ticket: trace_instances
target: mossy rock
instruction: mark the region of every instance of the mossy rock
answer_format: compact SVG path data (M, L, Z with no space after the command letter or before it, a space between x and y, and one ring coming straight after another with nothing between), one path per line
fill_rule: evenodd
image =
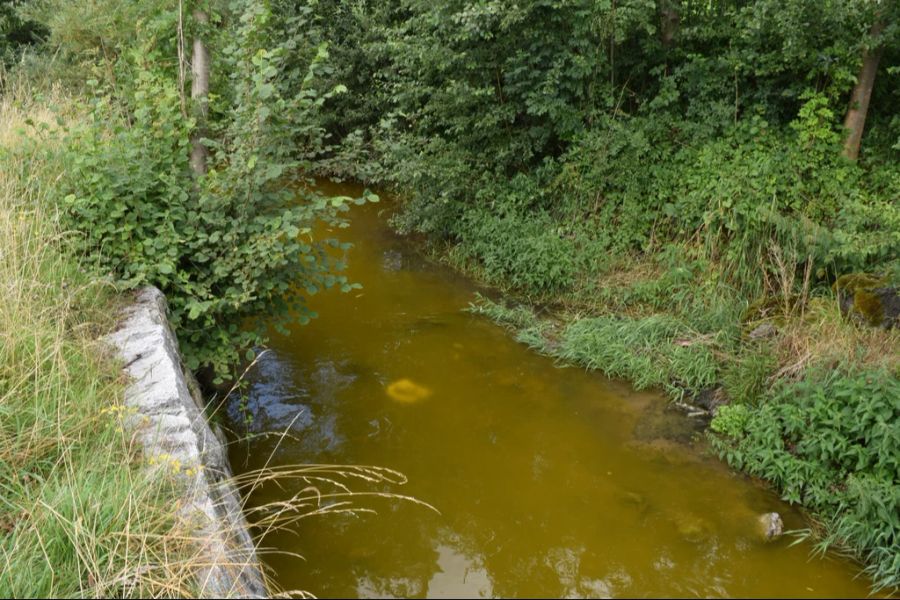
M864 273L854 273L843 275L839 277L831 287L836 292L845 292L854 293L858 290L865 290L886 285L888 282L886 278Z
M900 324L900 291L897 286L892 286L888 279L866 274L846 274L838 278L832 287L837 295L840 308L843 314L855 322L872 326L890 329Z
M784 319L785 307L792 308L801 300L800 295L792 294L786 298L781 294L762 297L752 302L743 312L741 316L741 321L744 325L747 331L751 330L760 323L765 321L769 321L773 322L777 325L783 325Z

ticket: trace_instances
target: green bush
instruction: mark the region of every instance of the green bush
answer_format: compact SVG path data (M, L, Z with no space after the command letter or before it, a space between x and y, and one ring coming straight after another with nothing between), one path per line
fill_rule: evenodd
M823 545L839 544L852 549L870 565L866 569L880 587L900 586L900 420L900 381L889 372L836 372L812 373L797 383L782 382L770 400L755 408L730 407L720 410L713 422L713 446L731 465L772 482L789 502L801 503L815 511L829 526Z
M738 437L744 432L750 417L749 408L744 404L735 403L726 405L719 407L716 413L715 418L711 421L710 428L713 432L728 437Z
M720 264L729 281L752 297L763 289L763 273L770 267L772 246L795 248L798 256L812 258L818 279L848 271L871 270L893 259L900 248L897 204L891 201L897 169L885 166L867 176L861 167L842 159L836 113L821 94L810 94L789 127L780 127L753 113L735 124L724 125L716 137L690 139L685 135L672 140L671 129L689 132L695 127L683 119L663 118L668 127L640 115L583 134L561 160L562 172L556 183L570 198L568 212L596 203L595 227L609 230L613 248L621 252L644 251L657 252L671 242L703 241L707 257Z
M471 211L465 215L461 232L460 249L465 256L476 259L488 280L532 292L554 292L570 287L574 282L576 268L573 243L561 237L557 227L548 216L530 215L526 217L514 213L498 217L482 211Z
M76 248L129 289L151 283L165 291L189 368L211 367L219 377L227 377L232 367L264 339L268 321L280 326L312 316L298 290L313 293L328 286L352 287L341 274L343 249L336 240L316 238L311 228L318 219L339 225L350 198L317 196L301 173L323 143L315 114L327 94L315 88L316 75L328 55L323 46L301 72L289 65L287 44L268 50L259 46L261 39L273 44L279 40L269 29L273 21L265 7L247 2L238 28L221 40L219 68L231 75L227 93L214 98L209 125L211 156L207 175L195 179L189 165L190 141L197 124L183 113L177 81L150 42L121 55L113 66L129 84L95 83L89 123L71 129L58 159L68 167L59 187L66 225L80 233L73 238Z

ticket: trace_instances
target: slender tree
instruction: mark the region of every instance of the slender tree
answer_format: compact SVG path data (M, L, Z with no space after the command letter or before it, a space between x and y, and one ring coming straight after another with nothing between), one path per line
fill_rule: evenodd
M197 126L192 137L191 166L196 175L203 175L207 172L208 149L201 141L204 135L208 109L209 80L210 76L210 55L202 36L203 28L208 22L208 16L203 10L193 9L193 15L195 34L194 33L191 67L192 77L191 96L197 118Z
M660 28L660 40L664 48L668 49L673 46L680 24L681 19L679 3L675 0L661 0L659 4Z
M879 38L885 27L884 21L879 19L872 25L869 35L869 44L864 51L862 63L857 80L852 92L849 106L844 121L844 126L849 132L844 144L843 155L852 160L857 160L872 92L879 63L884 50Z

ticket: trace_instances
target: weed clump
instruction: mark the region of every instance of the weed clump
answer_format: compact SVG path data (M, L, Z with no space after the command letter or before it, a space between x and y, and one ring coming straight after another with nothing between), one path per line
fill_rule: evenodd
M799 381L781 381L765 402L751 408L745 404L736 404L723 408L712 422L713 446L731 465L772 482L788 501L803 504L817 513L827 524L826 533L818 543L821 550L834 545L851 549L868 564L866 571L881 588L900 586L897 549L900 544L900 515L897 490L900 482L900 383L895 375L883 370L841 370L831 372L811 371Z

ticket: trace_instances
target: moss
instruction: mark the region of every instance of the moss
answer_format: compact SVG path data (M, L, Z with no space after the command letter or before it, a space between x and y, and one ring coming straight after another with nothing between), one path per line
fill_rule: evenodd
M858 289L854 295L853 302L853 312L862 316L870 325L877 326L881 324L884 318L884 307L880 296L868 290L862 289Z
M838 278L831 288L836 292L842 311L849 316L872 326L879 326L883 324L885 317L884 297L881 293L884 287L888 285L888 279L864 273L845 274Z
M845 292L853 294L860 290L869 290L887 284L886 278L881 278L870 274L862 273L844 274L838 278L831 288L837 293Z

